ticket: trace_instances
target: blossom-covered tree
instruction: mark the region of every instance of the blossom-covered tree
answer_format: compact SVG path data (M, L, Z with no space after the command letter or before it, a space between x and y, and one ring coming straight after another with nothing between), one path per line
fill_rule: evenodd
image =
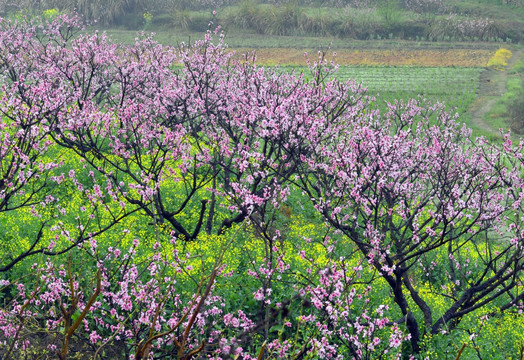
M347 127L345 131L312 149L309 156L296 159L303 166L297 182L313 201L318 211L345 237L349 239L391 288L391 294L403 315L397 322L405 323L410 334L413 350L418 353L420 339L427 333L435 334L456 327L465 315L500 298L498 307L501 312L520 302L522 297L519 293L520 274L524 266L522 253L520 224L521 165L512 160L521 156L518 150L511 150L511 141L501 150L490 146L481 139L474 142L470 140L471 133L439 104L428 106L413 100L407 103L388 104L390 111L382 116L373 114ZM437 314L423 294L429 292L445 299L446 310ZM445 261L439 264L440 275L433 273L437 262ZM423 319L415 320L414 312L422 313Z
M137 359L159 356L187 359L200 357L253 359L268 356L283 358L399 358L403 347L404 355L420 353L425 335L454 330L467 315L503 312L522 305L522 296L518 291L523 264L521 244L522 149L508 141L501 148L471 138L471 132L440 104L425 104L423 100L389 104L389 112L380 114L362 86L333 79L332 65L321 58L310 64L311 76L257 67L248 54L239 60L227 50L222 37L208 33L203 40L175 48L162 46L149 37L138 38L133 46L116 45L104 33L77 34L79 18L61 15L38 23L0 20L2 95L0 99L0 222L19 221L26 229L3 227L0 233L3 305L0 309L0 356L11 358L44 348L47 355L65 359L73 350L102 358L124 356ZM300 221L310 222L315 229L297 231L290 228ZM294 217L293 206L307 212L306 220ZM235 290L249 295L235 297Z

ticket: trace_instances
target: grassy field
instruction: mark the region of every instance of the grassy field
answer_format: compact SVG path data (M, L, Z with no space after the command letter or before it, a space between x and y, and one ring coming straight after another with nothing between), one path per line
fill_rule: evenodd
M223 29L226 37L226 41L230 48L237 49L267 49L275 48L298 49L335 49L340 50L344 49L355 50L371 49L388 50L403 50L407 49L422 50L443 50L456 49L495 50L504 44L499 42L465 41L458 42L432 41L413 41L397 39L376 39L370 40L348 39L334 36L290 35L275 36L255 33L250 31L243 32ZM154 32L157 40L163 44L175 46L181 42L190 42L200 38L207 28L195 31L163 26L142 30L147 33ZM132 44L141 30L102 27L98 29L109 34L120 42Z

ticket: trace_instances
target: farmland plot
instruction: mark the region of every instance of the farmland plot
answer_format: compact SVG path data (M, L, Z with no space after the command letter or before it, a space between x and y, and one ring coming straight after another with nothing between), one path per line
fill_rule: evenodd
M448 108L454 108L460 115L465 114L475 99L479 84L480 74L485 70L481 68L437 67L388 66L380 67L341 66L335 75L339 80L346 81L354 80L367 88L370 95L376 96L379 107L384 108L386 103L398 99L406 100L421 97L434 102L437 101L445 103ZM304 67L281 67L287 71L304 72L307 77L308 70Z

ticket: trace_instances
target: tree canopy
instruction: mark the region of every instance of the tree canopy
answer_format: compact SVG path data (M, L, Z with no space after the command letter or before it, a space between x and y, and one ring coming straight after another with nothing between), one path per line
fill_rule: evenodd
M80 18L63 15L53 19L29 22L0 20L1 121L0 126L0 272L5 275L0 290L6 302L0 309L0 353L6 360L31 349L44 349L50 357L67 358L73 350L101 358L167 356L188 359L206 355L215 358L308 357L370 359L420 355L427 337L456 330L467 316L489 316L518 310L522 305L521 277L524 264L522 246L522 145L513 145L508 134L501 147L477 138L441 104L428 104L422 99L388 104L389 112L380 113L363 87L352 82L342 83L331 76L337 67L320 57L310 63L311 74L297 74L255 66L249 54L239 59L226 49L222 35L208 33L203 40L173 48L162 46L149 37L138 38L133 46L122 46L98 32L78 34Z

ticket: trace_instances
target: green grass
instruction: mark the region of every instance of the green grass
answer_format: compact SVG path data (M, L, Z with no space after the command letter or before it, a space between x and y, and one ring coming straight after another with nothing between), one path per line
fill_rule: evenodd
M517 76L509 77L506 86L506 91L504 95L498 99L492 108L486 115L484 120L490 123L494 129L502 127L507 128L509 124L515 133L521 137L524 133L524 119L521 117L523 113L522 104L522 99L524 96L524 77ZM519 105L521 109L516 109Z
M478 49L496 50L500 47L500 43L474 42L460 42L454 43L444 42L412 41L393 39L369 40L350 40L327 36L270 36L247 31L242 33L226 31L226 42L230 48L248 48L252 49L265 48L323 49L331 48L336 49L408 49ZM187 30L153 27L152 31L156 34L154 39L165 45L175 46L180 42L194 41L203 38L203 32ZM119 29L112 28L110 29L101 29L111 36L117 42L128 44L133 44L139 32L135 30Z

